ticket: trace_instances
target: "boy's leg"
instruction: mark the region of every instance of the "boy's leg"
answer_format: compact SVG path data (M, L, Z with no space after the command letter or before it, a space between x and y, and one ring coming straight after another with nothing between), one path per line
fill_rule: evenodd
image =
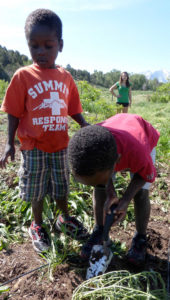
M102 186L97 186L94 188L93 195L93 209L94 213L95 225L92 233L90 236L89 240L83 245L81 253L81 257L85 259L88 259L91 253L92 248L94 245L101 244L102 240L104 226L103 225L103 221L104 205L107 198L107 195L110 191L109 187L111 186L107 187L107 188L101 185ZM108 239L108 243L109 245L109 241Z
M40 226L41 226L42 222L43 222L42 217L43 205L43 201L32 201L32 210L34 218L35 223Z
M127 257L129 261L135 264L141 264L145 262L147 246L147 240L146 233L150 215L150 208L149 191L151 183L147 182L146 182L140 191L135 195L134 200L135 217L136 229L136 233L133 238L131 247L129 251L128 252ZM155 164L156 149L154 148L150 154L153 162Z
M104 207L104 206L108 196L109 198L109 199L117 197L113 184L113 181L115 181L116 174L115 171L112 175L112 177L109 181L107 185L108 186L100 185L99 185L94 188L93 195L93 205L94 217L96 225L103 226Z
M94 214L95 224L99 226L103 226L103 212L104 206L107 196L107 192L105 187L100 186L96 186L93 191L93 208Z
M44 251L48 249L50 244L49 238L47 234L41 225L42 225L42 221L43 199L46 192L47 187L48 183L48 174L46 166L45 167L46 161L46 154L41 151L37 149L26 151L22 151L21 156L21 166L19 171L20 181L19 180L20 194L21 198L26 201L30 201L32 206L34 220L31 225L29 229L29 233L32 240L33 246L35 250L39 252Z
M129 250L127 254L128 261L132 263L132 264L139 265L143 264L145 262L147 250L147 241L146 232L149 220L150 214L150 205L149 194L149 190L143 188L135 195L134 200L135 219L136 227L136 232L132 240L131 248Z
M134 200L135 217L136 223L136 229L138 234L142 235L146 235L146 232L149 220L150 214L150 206L149 191L151 184L152 183L146 182L140 191L135 195ZM154 164L155 164L156 150L154 147L152 151L151 154L150 153L153 163Z
M149 220L150 214L150 205L149 194L149 190L146 189L142 189L135 195L134 200L135 219L136 226L136 230L138 233L139 234L146 235L146 232Z
M146 182L140 191L135 195L134 200L135 217L136 223L136 229L139 234L146 234L147 226L149 221L150 213L150 206L149 191L151 184L150 182ZM155 164L156 150L154 147L152 151L151 154L150 153L153 163L154 164ZM131 178L133 178L133 174L131 172Z
M64 204L62 204L62 200L58 200L57 198L56 202L61 212L61 213L58 217L55 225L57 230L61 232L63 232L74 239L79 240L83 240L88 238L89 236L89 234L87 230L80 221L78 221L76 217L72 216L70 216L68 212L68 208L67 201L64 200Z
M78 221L75 217L71 216L69 216L68 207L68 203L69 181L69 171L67 159L67 150L65 149L58 152L54 153L51 154L51 167L52 165L51 174L51 188L50 186L52 198L56 201L57 205L61 212L61 215L58 216L56 223L56 229L60 231L63 231L70 236L78 240L81 240L88 237L89 235L87 231L83 226L81 222Z
M68 203L69 183L69 170L67 160L67 153L66 149L65 149L58 152L52 153L50 155L51 174L50 183L50 187L49 189L51 194L52 200L53 198L56 202L57 206L62 213L63 217L67 217L69 216L68 209Z
M56 199L56 203L59 209L60 211L61 209L62 214L66 217L70 216L69 215L68 210L68 198L67 196L61 199L57 198L59 199Z

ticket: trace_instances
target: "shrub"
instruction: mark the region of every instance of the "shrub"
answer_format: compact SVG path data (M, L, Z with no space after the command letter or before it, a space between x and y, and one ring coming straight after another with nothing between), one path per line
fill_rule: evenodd
M8 82L4 80L0 80L0 105L2 101L1 101L3 98L5 94L6 88L7 90Z
M149 101L153 102L157 102L168 103L170 100L170 82L163 84L157 88L155 93L150 97L149 96Z
M80 95L81 100L83 108L83 110L89 113L94 113L96 116L100 114L105 116L104 117L104 118L108 118L114 115L118 112L120 112L122 107L121 106L117 107L116 105L101 97L102 93L102 91L92 86L85 81L79 81L77 84Z

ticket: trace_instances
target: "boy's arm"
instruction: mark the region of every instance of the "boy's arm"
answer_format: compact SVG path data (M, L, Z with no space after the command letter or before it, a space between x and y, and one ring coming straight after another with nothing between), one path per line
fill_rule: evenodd
M89 125L89 122L88 124L81 113L77 113L79 114L72 115L71 118L75 120L81 127L84 127Z
M117 194L114 186L113 183L112 179L110 177L110 179L106 187L106 193L107 195L103 210L103 223L104 225L105 221L106 214L110 214L111 213L110 208L112 205L113 204L117 204L119 200L117 196Z
M18 127L19 122L19 118L13 116L9 114L8 115L8 129L7 140L4 152L0 160L0 166L1 168L5 168L6 167L6 163L8 163L8 159L9 155L11 157L11 161L13 161L15 157L15 153L14 140L16 131Z
M116 210L115 208L115 212L117 216L116 221L112 224L115 225L118 223L123 220L126 214L128 206L130 202L145 183L145 181L140 175L136 173L133 177L126 190L124 194L120 200L119 200Z
M136 194L142 187L145 183L146 182L139 174L135 173L126 190L122 198L123 200L124 201L128 203L129 204L132 199L133 199Z

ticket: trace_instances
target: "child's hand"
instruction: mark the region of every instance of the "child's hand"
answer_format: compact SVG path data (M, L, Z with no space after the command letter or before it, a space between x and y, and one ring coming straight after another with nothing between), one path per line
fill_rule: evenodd
M0 167L2 168L6 168L6 163L8 163L8 157L12 158L11 159L11 161L13 161L15 157L15 147L11 145L7 144L6 145L5 150L3 155L2 156L0 160Z
M116 196L115 198L110 199L105 202L104 209L104 218L103 216L104 223L105 225L105 220L106 214L107 214L111 213L110 208L112 204L117 204L117 206L114 211L115 217L114 216L115 221L113 222L113 226L117 225L120 222L125 218L127 211L128 205L129 203L122 199L119 200Z
M120 199L116 208L115 209L114 214L115 212L115 220L113 224L113 226L117 225L120 222L125 218L127 211L127 207L128 209L129 202L126 201L122 199Z
M103 224L105 224L106 213L107 214L111 214L110 207L113 205L111 204L116 204L120 201L119 200L116 196L110 199L107 199L104 205L103 212Z

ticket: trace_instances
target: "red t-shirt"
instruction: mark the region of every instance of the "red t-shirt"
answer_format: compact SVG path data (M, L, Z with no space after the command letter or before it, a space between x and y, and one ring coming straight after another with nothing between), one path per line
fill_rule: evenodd
M56 69L42 69L34 64L29 66L24 67L17 70L12 79L7 90L4 100L1 107L1 110L20 119L20 120L17 132L18 137L21 143L21 150L30 150L35 147L49 153L61 150L67 147L68 143L68 122L67 115L71 116L82 112L82 108L77 88L75 83L69 72L62 67L56 66Z
M117 146L118 153L121 154L120 162L115 165L115 171L119 171L127 169L133 173L137 173L147 182L151 182L155 181L156 171L152 161L150 154L152 150L157 144L160 135L158 131L149 123L139 116L134 114L129 114L121 113L123 114L118 114L98 124L96 124L107 128L113 135L115 139Z

